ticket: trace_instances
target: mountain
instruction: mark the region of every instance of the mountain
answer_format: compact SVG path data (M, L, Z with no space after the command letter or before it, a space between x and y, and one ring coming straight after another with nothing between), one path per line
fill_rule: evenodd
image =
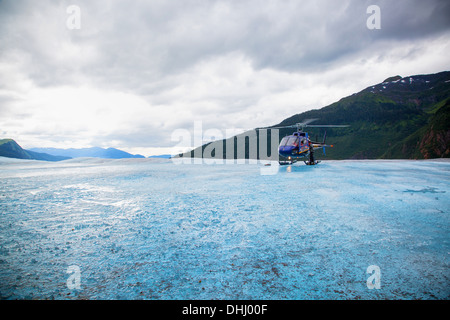
M28 159L48 161L58 161L81 157L90 157L110 159L133 158L146 158L141 155L135 155L113 148L104 149L96 147L91 148L73 149L75 148L68 149L46 148L30 148L29 150L25 150L12 139L2 139L0 142L0 156L21 159Z
M446 71L434 74L409 76L408 77L394 76L325 107L293 115L272 127L292 125L310 119L319 119L311 124L348 124L348 128L327 128L327 143L334 144L334 148L327 148L327 159L424 159L450 157L450 72ZM197 157L207 151L204 157L214 157L216 152L223 150L223 158L262 158L259 152L261 128L227 139L206 144L180 156L185 157ZM269 126L267 141L263 141L271 152L270 159L275 159L279 142L285 135L292 134L293 128L279 130L279 138L277 143L271 143L271 131ZM324 133L324 128L304 128L314 140L320 140ZM234 157L226 154L226 145L234 142ZM251 155L250 145L256 144L258 152ZM238 149L246 147L240 156L236 156ZM315 154L320 157L320 151Z
M37 160L52 161L58 161L70 159L70 157L58 156L51 155L49 154L36 152L28 150L25 150L12 139L0 139L0 156L12 158L25 159Z
M107 148L107 149L96 147L91 148L82 148L78 149L72 148L68 149L48 148L32 148L29 150L36 152L43 152L52 155L57 156L61 156L73 158L86 157L90 157L110 159L135 158L146 158L140 154L134 155L118 149L112 148Z

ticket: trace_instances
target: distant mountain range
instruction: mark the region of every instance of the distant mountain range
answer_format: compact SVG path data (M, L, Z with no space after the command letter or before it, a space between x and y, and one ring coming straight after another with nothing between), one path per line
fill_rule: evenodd
M110 159L135 158L146 158L141 155L135 155L113 148L104 149L96 147L91 148L73 149L75 148L68 149L46 148L32 148L28 150L24 149L12 139L2 139L0 142L0 156L12 158L51 161L58 161L82 157L90 157Z
M12 139L0 139L0 156L12 158L25 159L35 160L54 161L58 161L70 159L70 157L62 156L58 156L27 150L24 149L19 145Z
M142 155L138 154L134 155L118 149L112 148L107 148L93 147L91 148L82 148L78 149L74 148L65 149L53 148L31 148L28 150L35 152L44 153L55 156L60 156L72 158L89 157L109 159L135 158L146 158Z
M335 146L327 149L326 159L424 159L450 157L450 71L433 74L409 76L408 77L394 76L323 108L293 115L272 127L293 125L308 119L319 119L311 124L348 124L348 128L327 128L327 142ZM245 149L245 158L251 158L249 148L251 144L257 145L258 153L260 144L259 138L261 129L252 130L257 134L244 133L240 136L249 137L241 140L236 136L223 140L208 143L189 152L177 156L181 157L214 157L216 150L222 150L223 158L236 159L238 140ZM271 145L271 127L268 126L267 141L262 141L270 151L270 157L263 158L275 160L278 153L278 143L285 135L292 134L293 128L280 129L277 145ZM314 140L321 140L325 129L311 128L304 128ZM234 143L234 155L227 155L226 145L232 145ZM322 154L318 151L316 157Z

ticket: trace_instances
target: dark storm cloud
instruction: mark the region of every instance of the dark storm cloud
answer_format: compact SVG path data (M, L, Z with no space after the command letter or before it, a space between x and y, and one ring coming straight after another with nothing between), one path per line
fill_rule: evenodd
M278 11L270 11L276 21L264 20L255 21L257 27L248 42L242 42L242 48L252 59L257 67L279 68L285 70L299 70L323 68L333 63L341 63L343 59L352 57L370 48L372 52L387 42L392 42L393 47L405 42L413 41L449 31L450 25L449 1L318 1L315 5L310 2L297 1L293 7L281 6ZM382 29L378 30L368 30L366 22L370 15L366 11L368 7L373 4L379 5L381 12L380 16Z
M390 1L313 1L192 1L135 1L131 2L87 1L77 1L82 13L82 26L80 30L68 31L65 27L66 7L73 2L67 1L51 2L38 1L4 1L0 3L2 20L0 38L7 46L1 51L16 50L26 52L29 75L40 85L70 83L75 74L83 74L110 85L133 87L141 86L143 81L155 81L164 76L181 72L204 60L234 52L241 52L247 56L256 68L272 68L287 71L298 71L324 68L341 61L384 41L410 41L448 31L450 24L450 4L446 1L420 1L416 0ZM367 6L377 4L381 9L382 30L371 31L366 28Z
M349 59L369 48L373 51L391 41L393 46L431 36L448 31L450 25L448 1L315 1L309 1L254 1L171 1L142 3L144 6L123 5L111 9L95 20L103 22L102 38L98 42L98 48L102 52L105 65L92 69L99 77L106 76L111 82L126 80L137 87L142 79L155 80L163 76L182 72L204 60L234 52L241 52L250 60L255 68L272 68L291 72L318 69ZM382 30L367 30L367 6L377 4L381 10ZM128 76L134 74L133 79Z
M450 2L445 0L429 1L413 1L404 0L400 1L383 1L380 5L383 15L383 23L381 36L388 39L403 40L409 40L413 41L425 37L438 34L449 31L450 27Z

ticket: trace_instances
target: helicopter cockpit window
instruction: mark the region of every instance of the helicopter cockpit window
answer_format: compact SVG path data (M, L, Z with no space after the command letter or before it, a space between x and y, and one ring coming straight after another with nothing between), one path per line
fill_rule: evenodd
M287 142L286 145L291 146L297 146L298 144L298 137L294 136L291 136Z
M286 137L284 137L280 143L280 146L285 146L288 141L290 137L288 136Z

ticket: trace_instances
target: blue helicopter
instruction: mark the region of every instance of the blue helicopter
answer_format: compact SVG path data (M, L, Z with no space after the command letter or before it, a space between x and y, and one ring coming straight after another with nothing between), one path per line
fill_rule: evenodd
M323 152L325 155L325 147L332 147L334 146L325 144L326 136L326 131L322 142L315 142L310 139L308 133L303 131L303 128L308 127L318 127L322 128L331 127L348 127L348 125L310 125L308 124L318 119L308 119L301 123L296 123L295 125L279 127L274 127L271 129L278 128L287 128L294 127L298 130L291 135L283 137L278 148L279 155L288 160L280 160L278 164L283 165L292 164L302 159L309 158L303 162L307 165L317 165L321 160L315 160L314 154L315 149L323 148Z

